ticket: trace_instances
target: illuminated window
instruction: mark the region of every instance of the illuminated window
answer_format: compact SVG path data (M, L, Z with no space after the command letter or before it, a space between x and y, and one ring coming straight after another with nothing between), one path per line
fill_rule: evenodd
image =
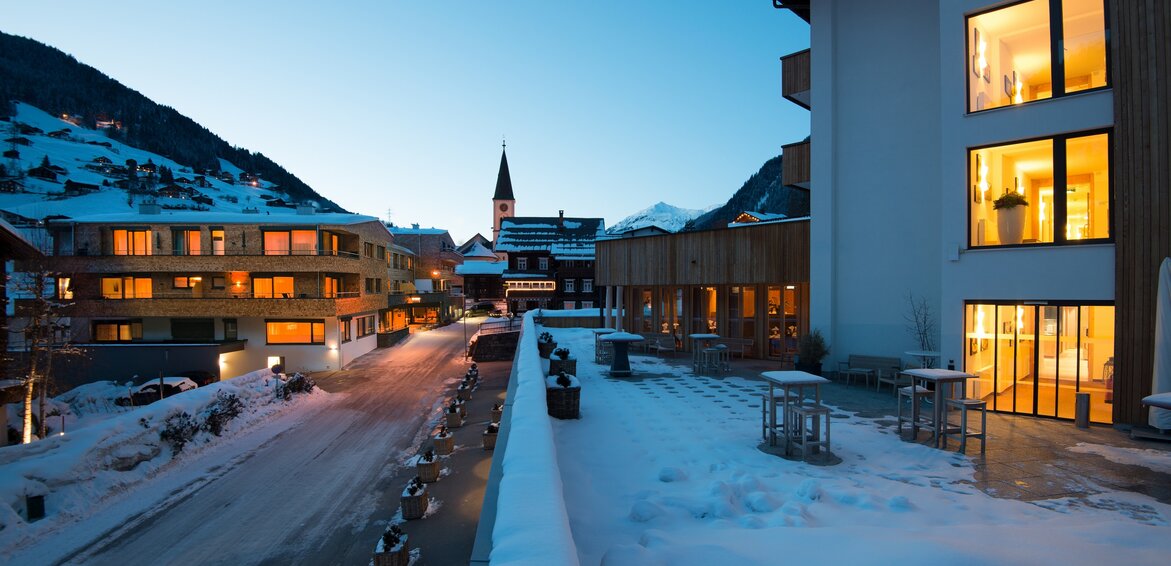
M972 247L1022 244L1057 243L1092 240L1105 240L1111 237L1110 219L1112 194L1110 188L1109 133L1072 135L969 150L971 219L969 238ZM1023 197L1024 206L1003 206L1009 193ZM1002 206L996 209L998 198ZM1056 166L1065 163L1063 170Z
M253 279L253 296L256 298L292 298L294 291L294 278L286 276L275 276L273 277L262 277Z
M967 58L969 93L969 111L977 111L1044 99L1108 85L1104 2L1100 0L1029 0L969 17L967 21ZM1053 53L1060 53L1058 60L1054 60Z
M95 321L93 325L93 339L97 342L128 342L142 339L142 325L141 321Z
M151 255L151 238L150 231L146 229L115 229L112 231L113 239L113 255Z
M326 298L337 298L340 286L340 279L332 276L325 276L323 283L323 296Z
M315 230L292 230L290 231L267 231L263 232L264 255L316 255L316 248L317 234Z
M210 229L212 248L212 255L225 255L225 234L223 229Z
M67 277L58 277L56 280L56 298L64 300L69 300L73 299L73 291L71 285L71 278Z
M147 277L102 277L101 282L102 296L106 299L135 299L152 298L152 280Z
M351 341L352 338L351 333L351 318L344 318L339 320L339 341L343 343Z
M376 320L374 315L369 315L356 318L357 326L357 337L360 338L374 334L376 331Z
M266 321L267 344L323 344L325 339L324 321Z
M176 276L173 279L173 288L180 289L186 289L193 288L202 281L202 277ZM221 288L223 288L223 279L219 278L221 281Z
M200 243L200 231L197 229L176 229L172 231L173 251L173 255L200 255L201 251Z

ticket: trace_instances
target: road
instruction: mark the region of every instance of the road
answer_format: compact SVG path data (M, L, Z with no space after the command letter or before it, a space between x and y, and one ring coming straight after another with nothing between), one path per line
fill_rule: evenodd
M405 344L371 352L337 373L318 381L324 389L339 395L323 408L221 468L208 470L214 477L195 490L164 499L157 507L99 537L86 550L68 557L63 563L126 566L141 564L368 564L376 540L397 508L401 485L392 485L396 466L412 454L412 445L439 398L453 388L444 381L463 376L463 329L457 324L439 330L413 334Z

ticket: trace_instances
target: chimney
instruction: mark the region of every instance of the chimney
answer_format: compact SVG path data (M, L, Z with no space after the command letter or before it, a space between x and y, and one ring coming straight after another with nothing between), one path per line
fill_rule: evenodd
M297 205L296 210L296 214L301 215L312 215L316 213L316 208L309 203L305 202Z
M139 213L145 215L157 215L161 214L161 206L156 202L144 201L139 203Z
M559 215L558 224L559 228L564 228L564 210L559 210Z

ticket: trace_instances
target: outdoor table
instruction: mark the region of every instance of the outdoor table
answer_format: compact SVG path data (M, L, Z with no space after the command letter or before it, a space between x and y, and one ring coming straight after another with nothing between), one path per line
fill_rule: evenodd
M909 375L912 379L912 387L920 383L932 385L934 389L933 398L933 422L932 426L933 438L933 446L939 448L941 437L945 433L946 421L946 408L944 392L945 386L950 394L957 383L960 388L959 398L965 397L966 389L966 379L978 377L961 371L933 368L906 369L902 374ZM911 426L913 432L916 428L917 422ZM913 395L911 400L915 403Z
M693 369L698 375L703 363L703 350L711 346L711 342L721 337L717 334L709 333L695 333L687 335L692 339L693 361Z
M831 383L828 379L801 371L766 371L759 375L769 383L769 446L776 446L777 412L775 389L779 385L783 390L782 405L781 409L782 417L782 428L785 438L785 455L789 454L792 429L790 422L791 416L789 409L790 403L790 393L794 388L798 389L791 402L798 403L804 398L804 387L813 387L815 403L820 404L820 384Z
M627 377L632 374L629 363L628 350L630 344L643 341L645 337L635 334L619 331L606 334L600 337L600 341L611 343L613 347L613 353L610 372L610 375L614 377Z
M920 358L922 362L922 367L926 368L935 366L930 360L941 358L940 352L936 351L931 351L919 350L917 351L905 351L904 353L909 356Z
M618 330L611 328L596 328L591 330L595 336L595 363L604 363L609 362L611 358L605 350L610 345L600 342L600 338L604 335L615 333Z

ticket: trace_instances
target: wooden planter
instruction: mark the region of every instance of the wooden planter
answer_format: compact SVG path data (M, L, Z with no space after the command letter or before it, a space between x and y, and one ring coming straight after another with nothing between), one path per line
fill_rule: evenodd
M553 351L557 348L557 342L537 342L540 357L548 359L551 355Z
M373 556L374 560L374 566L409 566L410 558L408 541L404 538L396 549L384 552L375 552Z
M454 413L450 412L445 412L447 428L452 429L461 427L463 423L463 416L458 412Z
M557 375L563 370L566 374L577 375L577 359L572 357L564 360L555 356L550 358L549 375Z
M431 462L426 462L420 461L416 463L417 474L424 483L432 483L438 481L440 474L440 464L438 460L434 460Z
M494 450L497 441L498 433L491 433L485 432L482 436L482 444L484 450Z
M461 418L466 420L467 416L467 408L466 403L461 403L458 405L458 409L461 416Z
M550 387L546 389L546 394L548 413L551 417L562 419L576 419L580 418L580 387L571 387L567 388L558 386L556 387Z
M503 410L491 410L491 423L499 423L501 419Z
M423 517L428 507L428 495L425 488L422 492L416 495L404 495L401 497L402 515L403 519L408 520L412 520L419 519Z
M450 455L454 449L454 436L449 434L447 437L433 437L433 449L437 455Z
M472 398L472 391L470 387L462 387L457 390L457 398L463 401L470 401Z

